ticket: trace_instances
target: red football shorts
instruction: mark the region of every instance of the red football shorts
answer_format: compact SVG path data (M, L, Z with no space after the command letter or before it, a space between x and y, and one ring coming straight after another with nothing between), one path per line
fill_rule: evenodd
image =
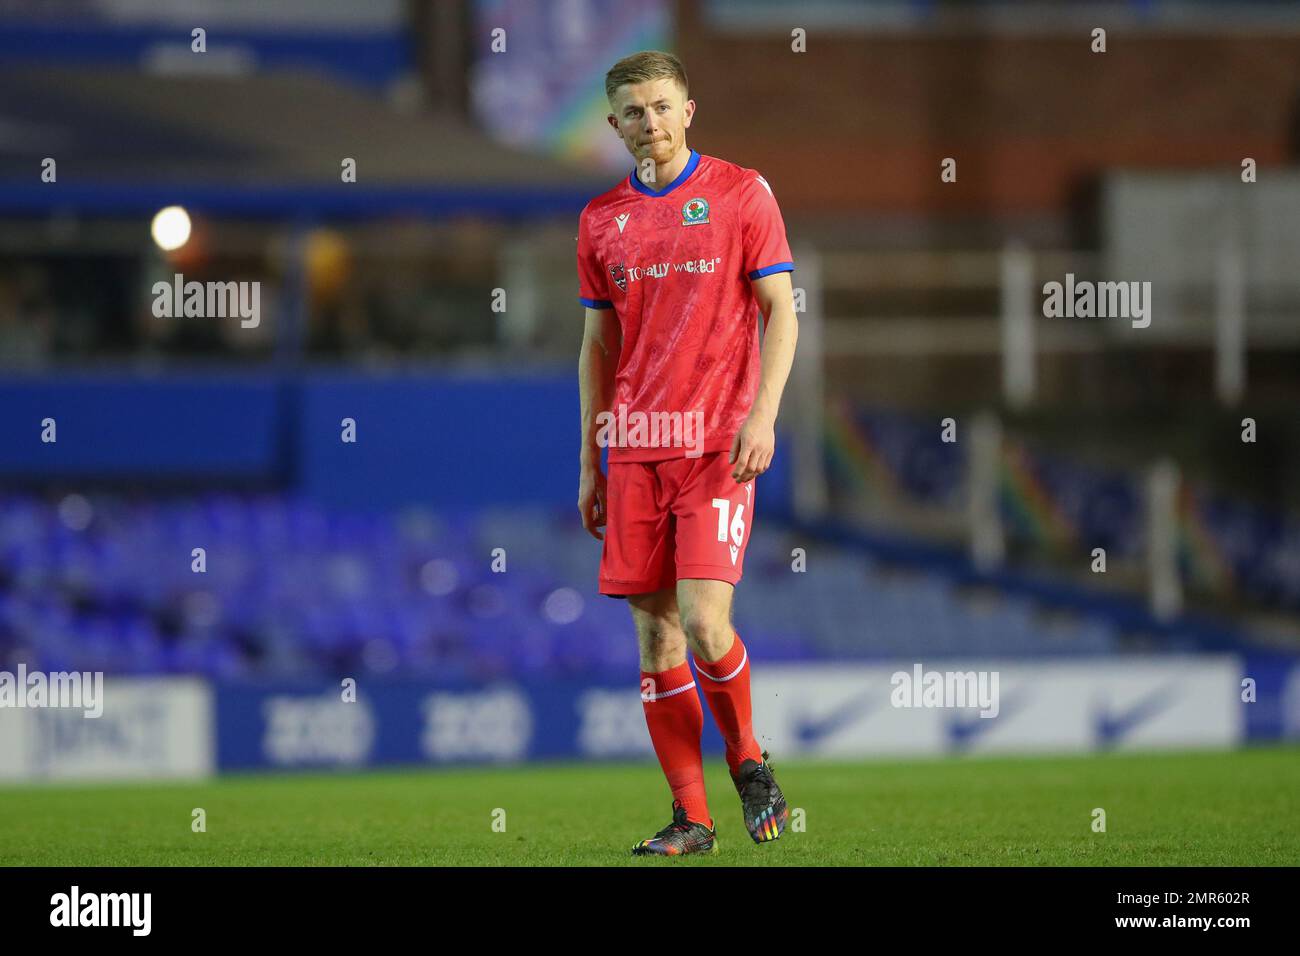
M678 579L691 578L719 580L734 584L740 580L754 510L754 480L741 484L735 481L726 450L694 458L678 457L653 462L614 462L609 465L607 480L607 518L599 579L600 593L617 597L675 588Z

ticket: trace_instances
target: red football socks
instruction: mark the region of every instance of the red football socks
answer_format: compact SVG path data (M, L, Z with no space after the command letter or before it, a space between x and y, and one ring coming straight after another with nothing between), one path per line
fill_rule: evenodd
M727 653L717 661L710 663L695 655L696 668L700 678L699 684L726 746L726 760L733 776L745 759L761 761L761 750L753 734L750 686L750 671L746 649L739 636L735 633L733 644Z
M660 673L641 671L643 708L653 746L674 798L682 803L690 821L702 823L712 828L712 819L708 812L701 752L701 736L703 728L703 713L688 661Z

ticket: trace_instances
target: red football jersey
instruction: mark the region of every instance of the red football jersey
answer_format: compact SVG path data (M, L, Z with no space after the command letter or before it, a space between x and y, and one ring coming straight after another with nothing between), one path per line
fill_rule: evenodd
M728 452L756 397L760 376L759 324L762 316L750 284L753 279L794 268L780 211L767 182L757 172L692 150L688 163L674 181L658 191L647 187L633 174L585 206L580 216L577 254L580 300L586 307L615 309L624 338L617 366L614 412L621 424L609 430L609 461L649 461L681 456L684 448L664 441L671 415L703 425L703 440L686 433L695 453ZM637 433L638 416L650 428Z

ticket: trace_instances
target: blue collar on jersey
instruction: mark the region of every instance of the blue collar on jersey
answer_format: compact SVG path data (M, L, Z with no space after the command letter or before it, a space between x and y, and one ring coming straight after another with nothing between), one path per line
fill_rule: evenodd
M700 155L696 150L691 149L690 157L684 168L672 182L661 190L652 190L639 180L634 169L629 177L629 181L633 188L648 196L657 197L666 195L683 183L693 174L699 162Z

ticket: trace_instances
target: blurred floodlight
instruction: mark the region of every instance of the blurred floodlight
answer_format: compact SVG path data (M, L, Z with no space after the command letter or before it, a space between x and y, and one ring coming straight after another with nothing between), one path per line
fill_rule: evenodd
M84 531L89 525L93 517L93 508L89 501L82 495L73 493L66 496L59 502L58 509L59 518L67 529L75 531Z
M545 618L555 624L566 624L573 623L582 615L584 604L581 594L573 588L561 587L551 592L544 601L542 611Z
M184 208L179 206L170 206L162 209L154 216L151 226L152 239L162 251L170 252L183 247L190 237L192 228L190 216Z

